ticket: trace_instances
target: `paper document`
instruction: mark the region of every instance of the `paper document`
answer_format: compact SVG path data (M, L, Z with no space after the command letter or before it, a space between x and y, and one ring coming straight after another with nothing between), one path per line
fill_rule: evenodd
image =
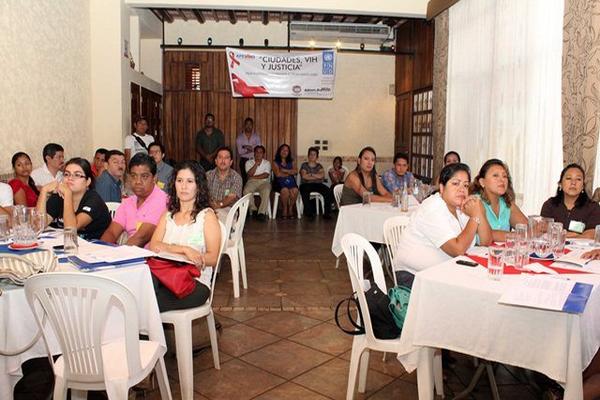
M498 302L504 304L536 308L573 313L582 313L593 288L591 284L577 282L554 277L530 276L523 276L520 280L511 285L507 291L502 295Z
M578 267L582 268L592 260L590 259L586 259L582 258L582 255L589 250L583 250L574 250L556 259L556 261L551 265L560 267L563 266L567 268L571 267Z
M487 247L483 246L474 246L467 249L466 254L469 255L485 258L487 258L489 253Z
M135 246L130 246L126 245L115 247L111 247L99 244L88 243L83 249L80 245L78 258L87 263L105 263L118 262L149 257L156 255L152 251Z
M156 253L156 257L165 259L175 261L192 264L191 260L188 259L185 255L181 254L177 254L166 251L162 251L158 253Z

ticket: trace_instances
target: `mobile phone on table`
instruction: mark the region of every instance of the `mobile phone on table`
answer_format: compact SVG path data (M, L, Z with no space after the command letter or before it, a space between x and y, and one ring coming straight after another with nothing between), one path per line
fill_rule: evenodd
M465 266L474 267L478 266L479 264L476 262L465 260L464 260L461 259L456 261L457 264Z
M54 245L56 246L51 247L55 250L64 250L64 245Z

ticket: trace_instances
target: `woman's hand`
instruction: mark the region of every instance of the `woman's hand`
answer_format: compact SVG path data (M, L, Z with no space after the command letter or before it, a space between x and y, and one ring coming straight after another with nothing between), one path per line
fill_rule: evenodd
M45 185L41 188L41 192L46 193L53 193L57 192L58 182L53 180L54 181L52 181Z
M595 249L582 254L582 258L587 259L596 260L600 259L600 249Z
M190 247L185 247L184 251L184 255L193 263L197 266L199 267L204 268L205 265L204 254Z
M463 213L470 217L483 217L483 205L479 197L475 196L468 196L464 201L461 207Z
M72 194L71 189L63 182L61 182L61 183L57 185L56 190L57 193L63 198Z

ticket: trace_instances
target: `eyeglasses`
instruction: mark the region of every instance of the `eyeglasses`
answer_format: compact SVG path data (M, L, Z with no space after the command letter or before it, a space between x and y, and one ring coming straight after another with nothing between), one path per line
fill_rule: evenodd
M79 179L86 178L85 174L77 173L64 172L63 177L66 179L72 178L75 179Z
M132 181L137 181L135 180L139 179L144 182L146 182L150 179L153 178L153 175L148 173L139 174L139 175L134 173L130 173L129 176Z

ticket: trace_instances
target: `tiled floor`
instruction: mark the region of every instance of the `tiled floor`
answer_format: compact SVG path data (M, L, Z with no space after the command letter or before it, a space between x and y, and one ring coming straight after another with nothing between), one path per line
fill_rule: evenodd
M219 339L219 349L221 356L221 370L214 370L210 349L202 350L194 359L194 384L195 398L215 400L226 399L309 399L345 399L352 339L335 326L332 309L339 300L352 292L345 265L342 261L339 269L335 270L335 259L330 250L335 221L318 220L249 222L244 232L249 288L241 291L240 299L233 299L230 268L228 262L223 263L214 298L214 306L223 327ZM372 352L366 393L354 397L360 399L417 399L416 373L408 374L391 354L384 363L381 353ZM520 370L497 365L496 375L502 399L537 399L531 387L521 382ZM445 391L449 397L465 388L474 371L471 357L457 355L458 363L445 371L446 380ZM166 358L174 398L180 398L176 361L172 356ZM484 375L470 399L491 399L488 383ZM147 398L160 398L157 391L145 392Z

